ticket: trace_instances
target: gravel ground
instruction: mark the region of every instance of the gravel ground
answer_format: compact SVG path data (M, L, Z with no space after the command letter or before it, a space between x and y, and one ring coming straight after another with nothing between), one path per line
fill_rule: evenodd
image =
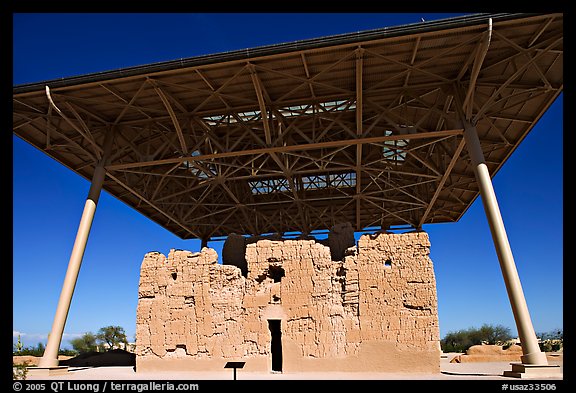
M502 376L503 371L511 370L510 362L493 362L453 363L449 362L455 354L447 354L441 358L441 372L437 374L423 373L363 373L341 372L278 373L258 372L245 372L237 369L237 380L500 380L515 381L519 379ZM95 367L91 368L79 367L71 367L66 375L46 377L28 376L28 380L48 379L53 380L176 380L233 380L233 369L224 369L220 371L202 372L146 372L136 373L132 367ZM558 356L558 358L550 361L550 364L558 364L563 374L563 356ZM562 380L562 376L557 378L541 378L548 380Z

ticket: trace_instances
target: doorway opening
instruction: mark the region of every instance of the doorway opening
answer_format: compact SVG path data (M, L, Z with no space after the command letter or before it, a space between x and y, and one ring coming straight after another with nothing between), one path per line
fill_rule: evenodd
M272 371L278 372L282 372L282 352L281 329L281 320L268 320L268 326L270 331L271 337L271 345L272 367Z

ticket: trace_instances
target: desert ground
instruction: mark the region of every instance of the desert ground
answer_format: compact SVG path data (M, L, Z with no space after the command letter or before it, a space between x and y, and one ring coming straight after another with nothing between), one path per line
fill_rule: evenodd
M450 361L459 353L446 353L441 356L440 372L436 374L426 373L406 373L318 372L286 373L244 372L239 368L236 376L237 380L490 380L515 381L519 379L502 376L503 371L511 370L510 361L470 362L456 363ZM135 372L133 367L70 367L68 374L58 376L42 377L28 375L27 380L49 379L54 380L189 380L233 380L233 369L222 369L222 371L200 372ZM552 378L540 378L544 380L563 380L563 353L548 353L549 364L555 364L560 366L561 376Z

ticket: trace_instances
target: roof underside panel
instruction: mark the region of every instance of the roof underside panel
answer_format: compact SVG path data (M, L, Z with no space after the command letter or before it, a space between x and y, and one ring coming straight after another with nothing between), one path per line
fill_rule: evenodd
M88 180L104 154L104 136L113 132L113 143L106 162L105 190L182 238L213 238L233 233L251 234L328 229L335 224L348 221L358 230L369 227L418 226L428 223L457 221L479 194L462 135L462 117L476 125L490 174L495 174L563 89L563 14L521 15L498 14L473 16L307 41L243 51L254 55L231 53L111 72L13 88L13 132ZM490 17L493 23L489 46L482 58ZM51 106L45 86L50 86Z

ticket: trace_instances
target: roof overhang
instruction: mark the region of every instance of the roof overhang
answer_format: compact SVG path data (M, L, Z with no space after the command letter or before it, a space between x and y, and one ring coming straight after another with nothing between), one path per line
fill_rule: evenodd
M104 190L182 238L214 238L232 233L251 234L328 229L336 223L348 221L357 229L403 225L418 227L430 223L458 221L479 193L462 134L463 117L476 125L490 174L496 173L563 89L563 14L480 14L210 55L19 86L13 88L13 132L86 179L90 179L103 154L105 135L114 133Z

